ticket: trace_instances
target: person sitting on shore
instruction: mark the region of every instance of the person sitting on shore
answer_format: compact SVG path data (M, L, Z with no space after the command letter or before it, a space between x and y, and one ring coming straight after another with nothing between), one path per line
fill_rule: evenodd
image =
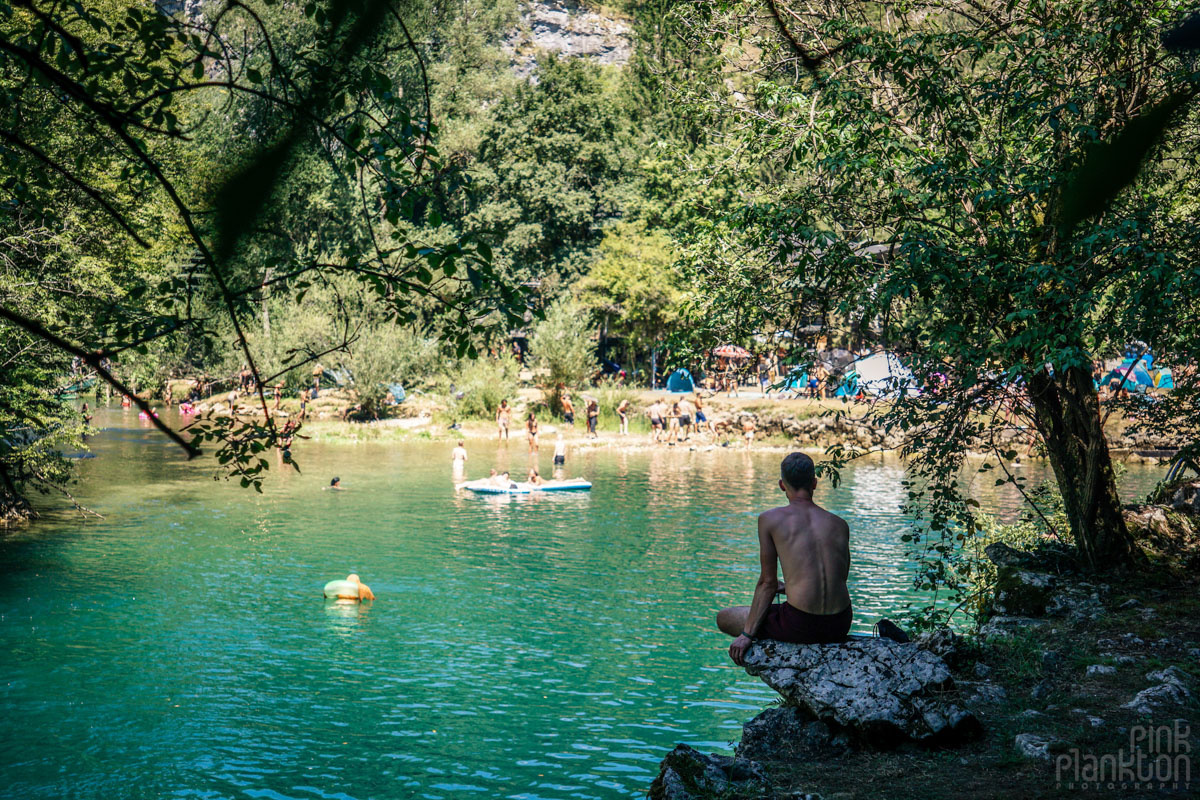
M727 608L717 613L717 625L724 633L736 637L728 650L732 661L741 666L745 653L756 637L809 644L843 641L851 626L852 610L847 584L850 560L848 524L845 520L819 507L812 499L817 482L813 460L803 453L791 453L782 460L779 486L788 498L788 504L762 513L757 520L761 569L751 605ZM774 595L784 593L787 602L771 604ZM780 583L777 571L781 566L784 580Z

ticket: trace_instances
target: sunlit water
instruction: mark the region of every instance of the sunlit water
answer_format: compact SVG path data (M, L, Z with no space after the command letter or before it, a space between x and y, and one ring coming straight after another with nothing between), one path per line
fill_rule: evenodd
M641 796L665 752L681 741L708 750L727 748L746 720L774 698L771 691L730 664L712 616L723 605L748 602L757 572L754 514L783 499L775 484L779 453L594 451L573 457L567 471L595 481L592 493L488 498L453 493L447 445L302 445L303 475L273 469L264 495L208 479L210 465L187 463L132 413L108 412L97 417L107 428L93 443L97 458L81 461L80 500L105 515L87 522L68 512L0 539L0 634L4 646L0 687L0 792L12 798L463 798L597 798ZM821 490L819 498L850 521L853 534L851 587L858 631L912 599L902 542L900 467L881 460L846 471L840 488ZM523 441L472 444L468 475L478 477L491 465L523 471L528 463ZM358 571L379 597L373 605L345 606L321 600L323 583ZM1143 490L1155 473L1131 471L1127 491ZM993 507L1012 509L1012 496L991 495ZM321 490L336 473L348 491Z

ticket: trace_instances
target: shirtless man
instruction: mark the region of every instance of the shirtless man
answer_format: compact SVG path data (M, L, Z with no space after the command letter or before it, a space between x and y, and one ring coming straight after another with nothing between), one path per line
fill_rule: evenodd
M561 399L561 403L564 421L567 426L574 430L574 407L569 394L564 390Z
M511 409L508 404L506 399L502 399L496 413L496 420L498 428L499 439L503 440L507 440L509 436L509 428L511 420Z
M816 482L814 462L804 453L791 453L782 461L779 485L789 499L787 505L764 512L758 519L761 570L751 605L723 609L717 616L718 627L725 633L736 637L729 649L730 659L741 666L746 651L756 637L799 643L828 643L842 640L850 629L852 617L851 603L846 582L849 568L849 529L846 521L816 505L812 499ZM786 595L786 603L771 604L772 599L778 592ZM784 582L777 579L779 565L782 569Z

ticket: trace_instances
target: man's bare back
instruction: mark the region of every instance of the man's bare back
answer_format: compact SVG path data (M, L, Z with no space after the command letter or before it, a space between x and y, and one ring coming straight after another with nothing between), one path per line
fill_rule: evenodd
M849 569L849 528L845 520L819 507L809 498L796 498L787 505L772 509L759 516L759 527L772 539L783 574L787 602L799 610L814 614L836 614L851 604L846 582Z
M852 612L847 583L849 567L849 527L844 520L816 505L812 498L816 486L815 465L807 455L792 452L782 463L779 485L788 498L788 504L762 513L758 519L760 571L751 606L728 607L717 614L717 623L721 630L736 638L730 648L730 657L740 665L748 647L757 636L784 641L815 644L841 641L851 628ZM786 593L787 603L771 604L777 593ZM777 578L781 567L785 579L782 585Z

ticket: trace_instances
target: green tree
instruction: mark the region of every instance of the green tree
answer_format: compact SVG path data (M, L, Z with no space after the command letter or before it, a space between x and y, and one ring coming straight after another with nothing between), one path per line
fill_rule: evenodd
M445 187L453 187L455 170L442 162L435 146L426 52L404 20L423 20L427 6L369 0L280 5L271 2L206 4L198 17L169 16L152 4L56 5L29 0L0 10L0 167L5 195L0 227L5 237L63 230L56 246L28 251L14 288L64 270L53 263L65 241L82 257L65 270L71 280L96 273L116 291L89 290L82 299L67 282L51 282L29 303L16 291L0 296L5 341L29 340L60 354L58 364L73 357L121 392L134 394L125 376L141 373L134 357L179 335L205 344L231 340L262 385L280 377L261 371L248 332L261 323L267 332L270 300L283 293L299 299L311 289L353 280L394 319L418 322L424 314L450 320L439 329L463 355L474 353L478 327L520 322L525 304L513 287L497 282L487 245L447 229L438 210ZM268 414L265 423L214 419L194 425L190 441L156 420L156 425L193 455L206 440L217 443L217 460L247 485L258 485L278 432ZM279 369L294 370L321 354L293 349ZM37 389L15 372L14 397L34 397ZM16 485L30 472L9 470L5 485ZM336 301L328 312L338 316L350 306ZM333 346L344 350L354 342L348 334Z
M619 214L626 171L630 163L630 120L614 77L595 65L576 59L547 58L539 61L537 85L523 84L511 100L499 108L472 165L471 208L463 223L466 230L489 237L497 246L497 257L519 280L543 282L546 293L552 296L557 288L571 282L586 270L593 245L599 240L602 222Z
M554 303L546 312L545 318L535 326L530 344L533 366L552 412L557 414L560 409L561 386L573 391L585 386L597 370L596 346L592 338L593 329L587 315L580 306L569 298Z
M663 231L646 231L645 224L619 222L607 228L598 248L598 257L588 274L576 284L575 290L580 302L601 320L601 335L625 335L634 348L650 352L652 361L656 360L654 355L677 324L684 294L680 287L670 240Z
M690 237L692 263L737 252L753 253L756 265L774 264L773 282L832 297L832 311L881 343L903 352L924 385L949 375L941 389L875 406L870 413L882 426L908 434L903 451L915 472L911 498L932 533L929 580L941 580L939 559L975 521L957 483L967 449L977 446L1004 457L1013 428L1030 428L1050 459L1081 560L1096 569L1128 564L1136 552L1123 518L1092 376L1092 361L1141 339L1166 361L1187 362L1197 351L1197 327L1181 332L1178 319L1194 319L1200 302L1194 216L1181 201L1197 190L1194 110L1151 152L1134 185L1100 213L1082 219L1068 211L1077 178L1095 147L1172 110L1197 90L1191 63L1164 48L1160 32L1186 9L1182 3L1052 0L937 8L901 3L775 3L777 27L758 29L738 5L722 13L681 8L696 24L695 47L724 51L742 34L748 49L761 47L760 71L751 79L696 90L693 100L708 114L718 108L740 125L729 162L753 190L723 222ZM752 284L731 259L728 272L694 270L697 283L719 301L697 325L737 323ZM810 80L800 45L819 51L845 47Z

